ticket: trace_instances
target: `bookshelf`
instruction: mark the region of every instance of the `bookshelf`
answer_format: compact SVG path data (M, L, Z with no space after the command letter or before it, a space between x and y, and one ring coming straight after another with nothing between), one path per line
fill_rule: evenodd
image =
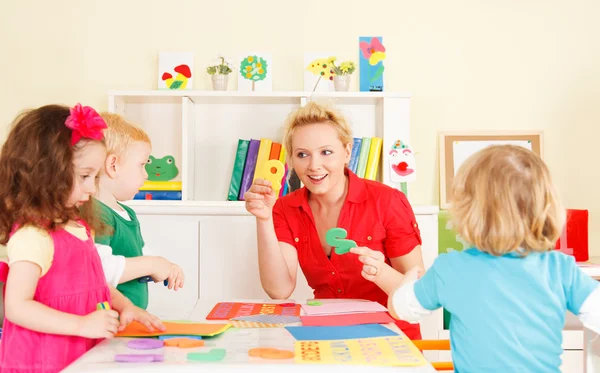
M238 208L239 202L226 202L238 139L267 138L280 143L283 135L283 124L288 114L311 100L332 104L342 112L351 125L354 137L383 137L382 155L377 179L389 185L389 167L386 167L384 155L396 139L407 141L410 137L409 106L410 94L389 92L345 92L317 93L300 91L284 92L184 91L110 91L109 96L109 111L121 115L144 128L151 138L155 158L173 154L180 172L175 180L182 182L182 202L206 202L208 206L214 206L213 202L222 201L221 208ZM131 201L132 205L151 205L157 201Z

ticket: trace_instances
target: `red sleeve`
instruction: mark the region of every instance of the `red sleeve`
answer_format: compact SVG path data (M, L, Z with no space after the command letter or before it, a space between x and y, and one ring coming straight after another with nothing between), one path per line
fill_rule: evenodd
M296 247L296 243L294 239L293 233L287 219L284 209L283 205L280 199L278 199L275 204L272 211L273 217L273 221L275 232L279 242L284 242Z
M386 253L389 258L396 258L410 253L414 248L422 243L418 226L413 210L404 194L397 190L393 190L388 206L389 206L384 222L386 233Z

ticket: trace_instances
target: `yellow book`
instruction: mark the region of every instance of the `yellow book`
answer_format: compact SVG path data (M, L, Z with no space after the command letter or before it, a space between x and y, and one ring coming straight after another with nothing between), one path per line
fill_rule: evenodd
M377 176L378 167L381 156L382 144L382 138L372 137L371 140L368 159L367 162L365 175L364 179L375 180Z
M285 165L286 163L286 152L284 147L282 145L280 153L279 160L281 162Z
M261 138L257 158L253 180L253 183L260 173L258 170L262 170L264 163L268 161L270 155L272 140Z
M152 181L146 180L143 186L139 189L142 191L182 191L182 181Z

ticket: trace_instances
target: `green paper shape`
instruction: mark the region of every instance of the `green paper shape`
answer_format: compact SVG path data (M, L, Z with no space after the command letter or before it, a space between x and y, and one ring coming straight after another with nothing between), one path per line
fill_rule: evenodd
M318 306L322 305L322 302L314 300L309 300L308 302L307 300L307 305L310 306Z
M342 228L332 228L326 232L326 242L331 246L335 247L335 253L339 255L345 254L349 252L352 247L357 247L356 241L344 239L347 237L347 231Z
M262 58L255 55L246 57L240 64L240 73L243 78L249 80L254 81L258 81L266 79L268 69L267 62Z
M201 353L202 352L188 353L186 358L191 361L218 361L223 360L226 354L226 350L222 348L214 348L207 352Z
M148 160L145 166L146 171L148 174L148 180L153 181L168 181L174 179L178 174L178 169L175 163L175 159L172 155L168 155L162 158L155 158L154 156L150 155Z

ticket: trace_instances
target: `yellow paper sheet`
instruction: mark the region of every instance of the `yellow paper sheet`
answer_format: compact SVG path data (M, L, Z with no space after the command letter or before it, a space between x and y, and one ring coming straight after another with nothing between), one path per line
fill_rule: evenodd
M392 337L386 337L346 340L316 341L295 341L295 362L299 364L335 364L358 365L395 366L418 366L426 364L424 357L411 341L404 336L396 336Z

